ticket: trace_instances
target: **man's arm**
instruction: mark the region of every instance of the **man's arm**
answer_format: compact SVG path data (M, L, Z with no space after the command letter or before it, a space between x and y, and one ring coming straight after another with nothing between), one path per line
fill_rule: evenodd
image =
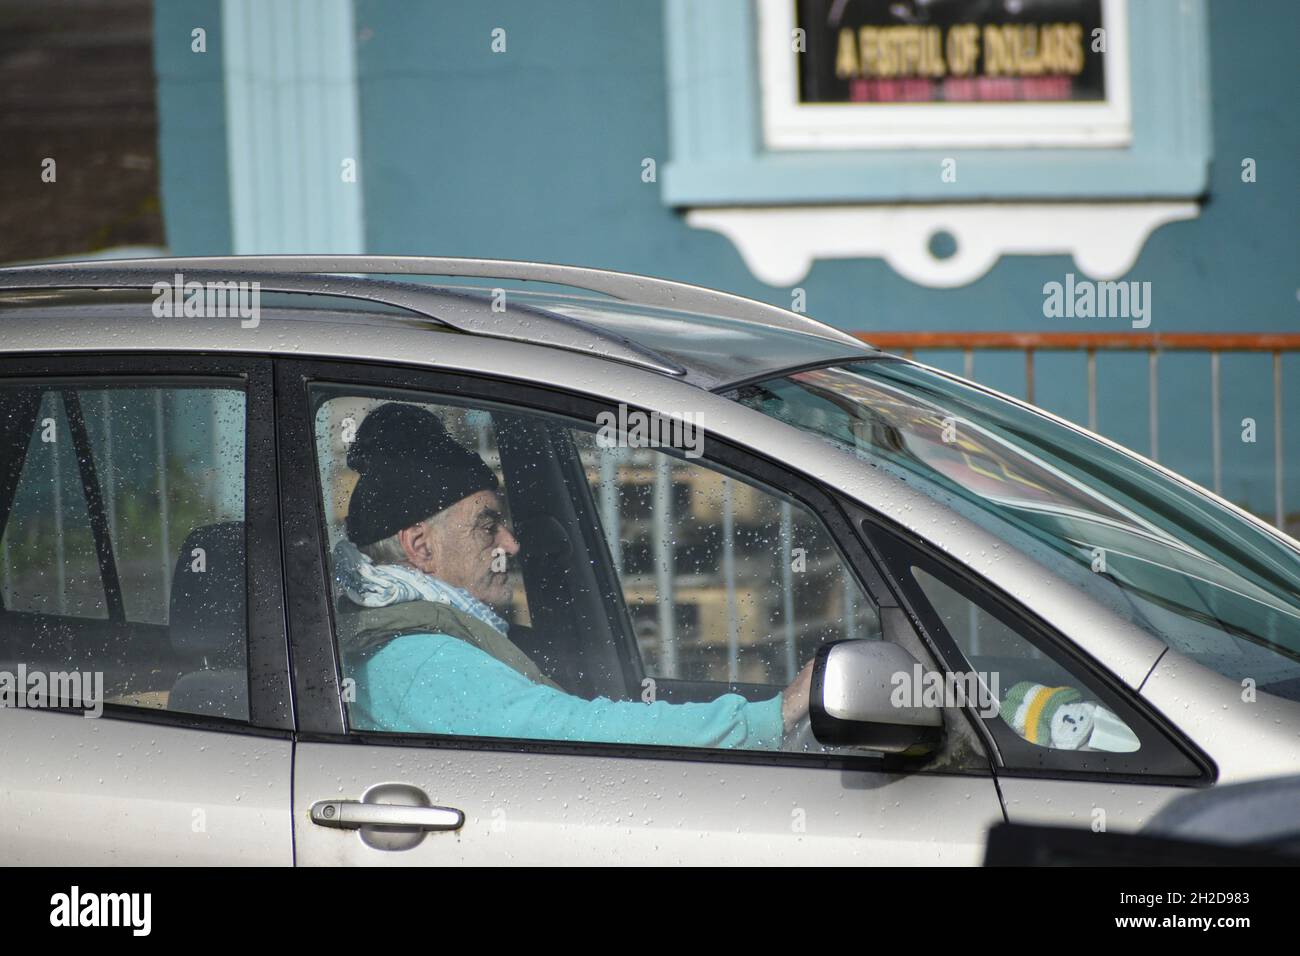
M755 703L731 693L709 702L676 704L611 701L605 698L587 700L534 683L511 668L465 642L446 635L419 634L397 638L373 657L358 676L358 692L365 695L365 707L381 730L576 741L756 749L773 749L780 746L783 730L782 695Z

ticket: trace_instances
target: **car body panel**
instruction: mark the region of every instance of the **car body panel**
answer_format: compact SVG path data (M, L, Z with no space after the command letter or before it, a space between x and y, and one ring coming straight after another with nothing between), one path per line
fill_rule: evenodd
M290 819L292 744L290 738L161 724L139 719L89 718L77 713L41 711L0 707L0 739L4 740L3 786L0 790L0 845L6 865L78 866L237 865L292 865L294 857Z
M1264 692L1252 693L1247 687L1191 660L1188 656L1171 649L1164 654L1141 689L1142 696L1165 715L1216 761L1219 782L1234 782L1293 773L1300 764L1300 704Z
M1001 774L999 783L1008 821L1017 824L1039 824L1070 825L1102 831L1136 831L1169 802L1190 791L1187 787L1135 783L1022 776Z
M583 755L457 748L306 742L299 744L295 771L295 840L299 865L864 865L978 865L987 829L1004 818L991 775L903 774L800 766ZM435 806L450 806L466 814L460 831L429 833L416 848L395 852L369 847L357 832L319 826L310 821L310 806L318 800L359 800L370 787L392 782L418 786Z

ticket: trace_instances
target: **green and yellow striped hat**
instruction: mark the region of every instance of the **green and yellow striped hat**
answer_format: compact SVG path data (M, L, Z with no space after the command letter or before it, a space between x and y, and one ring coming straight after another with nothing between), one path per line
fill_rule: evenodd
M1051 730L1053 717L1062 706L1080 701L1083 697L1078 690L1067 686L1051 687L1027 681L1016 683L1009 691L1000 706L1000 715L1014 730L1031 743L1043 746L1052 746Z

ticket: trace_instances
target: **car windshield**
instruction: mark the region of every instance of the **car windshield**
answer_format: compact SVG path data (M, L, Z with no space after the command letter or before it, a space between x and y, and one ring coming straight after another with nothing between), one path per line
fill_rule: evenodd
M732 390L728 398L821 436L901 478L1017 546L1176 649L1236 680L1251 680L1261 689L1300 701L1300 552L1225 506L1135 458L1045 416L909 361L881 359L801 372Z

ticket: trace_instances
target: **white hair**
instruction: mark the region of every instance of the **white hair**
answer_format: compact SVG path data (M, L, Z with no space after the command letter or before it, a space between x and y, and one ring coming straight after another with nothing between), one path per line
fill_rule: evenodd
M388 537L361 547L357 549L377 565L392 564L404 565L409 564L407 557L400 540L400 531ZM442 522L445 510L416 523L412 527L422 524L429 531Z
M407 559L397 533L389 537L361 547L357 549L377 565L394 564L407 564Z

